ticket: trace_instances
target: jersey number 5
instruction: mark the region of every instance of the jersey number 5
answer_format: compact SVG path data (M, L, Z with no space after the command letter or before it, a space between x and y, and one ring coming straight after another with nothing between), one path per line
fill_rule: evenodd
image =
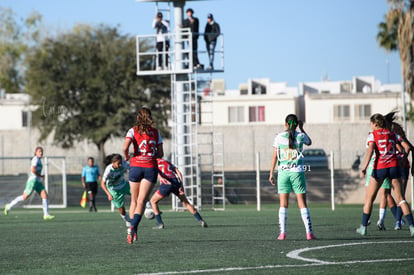
M382 140L378 140L378 144L379 148L378 148L381 155L392 155L396 153L395 144L394 140L388 140L384 139Z

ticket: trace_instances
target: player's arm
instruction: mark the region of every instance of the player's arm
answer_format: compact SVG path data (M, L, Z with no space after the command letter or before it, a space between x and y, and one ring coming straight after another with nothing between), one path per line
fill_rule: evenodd
M161 143L162 144L158 144L156 147L156 158L163 158L164 154L163 148L163 144Z
M126 138L124 142L123 148L123 152L125 160L126 161L128 161L130 157L129 152L129 147L132 141L130 138Z
M274 174L274 170L276 165L278 161L278 148L276 147L274 147L273 155L270 169L269 178L269 182L273 185L275 185Z
M103 190L107 195L109 201L111 201L113 198L106 186L106 181L102 179L101 182L101 186Z
M372 157L375 147L375 143L373 142L369 142L368 144L366 157L364 162L363 167L360 173L360 177L362 178L365 177L367 168Z
M414 176L414 149L413 151L414 147L411 147L411 151L410 149L411 153L411 175Z
M31 172L38 177L43 178L44 178L44 176L38 173L36 169L36 166L31 166Z
M177 176L181 182L183 182L182 175L182 174L178 168L176 166L174 170L174 171Z
M304 129L303 126L304 125L303 121L299 120L298 123L299 128L301 132L305 134L309 140L309 143L305 145L311 146L310 145L312 144L312 141L310 137Z
M86 189L85 179L86 173L85 168L83 168L81 178L81 182L84 189Z
M411 150L411 148L409 144L404 140L402 140L401 142L401 146L405 149L403 150L404 152L403 159L407 158Z

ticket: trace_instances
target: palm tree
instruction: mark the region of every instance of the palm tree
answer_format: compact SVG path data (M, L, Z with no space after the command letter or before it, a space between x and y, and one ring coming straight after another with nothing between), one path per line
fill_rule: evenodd
M404 89L410 96L414 96L414 37L413 33L414 29L414 0L387 0L387 3L390 4L390 8L386 16L386 20L378 25L379 31L377 35L377 39L379 46L384 48L387 51L399 51Z
M390 4L390 8L385 17L385 22L382 22L378 25L379 31L377 35L377 40L380 47L384 48L386 52L395 51L399 51L403 84L403 90L408 93L410 97L414 97L414 33L413 35L414 27L414 0L387 0L387 3ZM404 103L403 110L404 125L406 126L405 118L406 112ZM410 111L409 114L411 116Z

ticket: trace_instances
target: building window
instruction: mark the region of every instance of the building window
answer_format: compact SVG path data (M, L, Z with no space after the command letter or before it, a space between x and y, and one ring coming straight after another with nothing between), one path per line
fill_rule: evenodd
M252 81L252 94L255 95L266 94L267 92L266 86L258 82L254 81Z
M363 104L365 105L356 105L355 108L355 118L359 120L366 120L370 118L371 114L371 105L367 104Z
M334 120L337 121L350 120L350 106L348 105L334 105Z
M265 120L265 106L250 106L249 109L249 122L264 122Z
M22 111L22 127L28 127L28 112L26 111Z
M228 107L228 122L231 123L237 123L244 122L244 110L243 106L232 106Z

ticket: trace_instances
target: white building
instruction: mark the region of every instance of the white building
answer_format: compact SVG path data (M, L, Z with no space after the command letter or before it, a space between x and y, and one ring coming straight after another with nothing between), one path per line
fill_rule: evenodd
M271 83L269 79L249 79L247 84L241 84L238 90L216 90L215 87L224 87L224 85L218 85L217 82L223 83L223 80L213 81L212 86L212 90L213 96L210 98L206 96L203 98L211 100L214 107L213 113L213 125L240 125L270 124L277 124L284 120L285 114L295 112L297 103L298 91L297 87L288 87L286 82ZM210 121L210 118L204 117L211 114L202 114L202 121ZM203 101L200 106L203 110Z
M373 113L385 113L395 110L402 110L401 84L391 84L383 85L371 75L366 77L354 77L348 81L326 81L299 83L298 87L288 87L286 82L273 83L268 79L249 79L248 83L239 85L239 90L225 90L215 91L214 86L224 87L224 84L218 85L213 82L212 89L213 95L211 99L214 107L213 114L213 124L218 126L229 125L281 124L288 113L295 113L307 123L322 124L326 123L361 122L367 121ZM410 103L408 94L405 102Z
M0 95L0 130L14 130L23 129L28 126L28 106L30 98L28 94L5 94L3 91Z

